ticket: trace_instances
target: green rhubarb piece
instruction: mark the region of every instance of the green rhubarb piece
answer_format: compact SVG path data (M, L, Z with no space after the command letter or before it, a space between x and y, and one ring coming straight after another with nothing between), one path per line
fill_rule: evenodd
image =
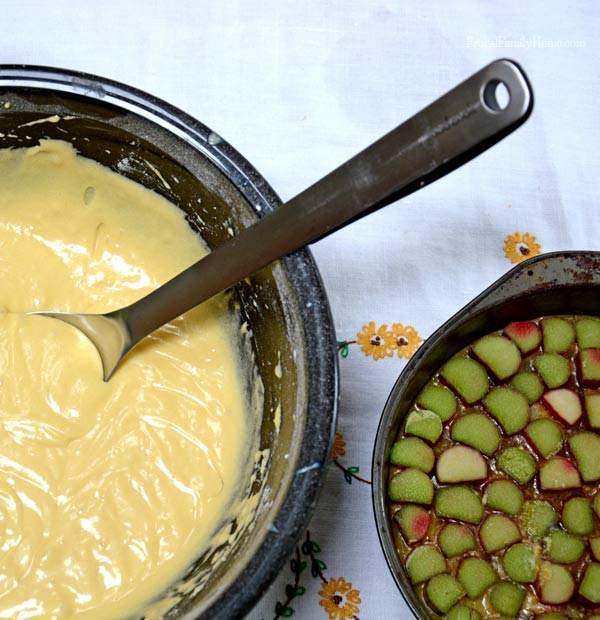
M527 400L520 392L508 387L498 387L492 389L483 400L484 404L486 408L490 413L500 424L505 432L510 435L514 434L522 430L527 424L529 417L529 408Z
M453 440L467 445L479 451L488 456L493 455L497 449L500 443L500 434L495 424L487 415L480 413L470 413L457 418L453 424L451 430L451 436Z
M597 387L600 383L600 348L583 349L579 355L581 379L584 386L589 387Z
M446 421L452 417L456 411L457 407L457 399L450 389L444 386L439 385L429 382L421 392L416 401L418 405L425 409L432 411L439 416L442 421Z
M482 524L479 532L482 544L487 553L492 553L498 551L522 539L519 529L511 519L504 515L494 514L490 514Z
M600 561L600 536L596 537L594 537L589 540L592 553L594 557L597 561Z
M578 432L570 437L568 441L571 450L576 460L581 477L586 483L600 479L600 436L593 432Z
M504 569L507 575L513 580L520 583L532 583L535 581L538 567L537 562L537 555L535 550L530 544L524 543L517 543L508 548L503 556L502 563Z
M584 398L585 404L585 409L590 427L594 429L600 429L600 391L586 391Z
M464 591L459 581L450 574L444 573L432 577L426 587L426 593L429 600L434 608L443 613L448 612L464 595Z
M560 353L569 350L575 341L575 331L572 324L565 319L557 317L548 317L541 321L543 337L543 347L545 352L555 352Z
M394 518L398 524L404 538L408 543L412 543L421 540L427 533L431 520L430 514L422 507L411 504L408 504L401 507L399 511L395 513Z
M475 342L472 348L474 355L486 366L490 369L497 379L504 380L511 376L517 372L521 363L521 355L516 345L509 339L499 335L488 335Z
M546 553L551 561L561 564L570 564L579 560L585 549L585 544L583 540L564 531L559 529L551 531L545 541Z
M440 372L442 377L462 398L467 404L472 404L482 399L488 391L489 387L489 379L484 367L476 361L466 357L460 356L455 356L448 361L442 368Z
M581 486L581 480L576 467L571 461L563 457L554 457L542 464L539 476L541 490L562 490L566 489L577 488Z
M407 437L401 439L393 444L390 454L390 462L394 465L418 469L426 473L430 472L433 468L435 461L435 457L432 448L419 438L415 437Z
M596 514L599 519L600 519L600 492L597 492L595 496L593 502L593 507Z
M534 537L544 537L550 529L556 525L558 521L558 516L550 503L544 500L530 500L525 503L520 517L522 525L529 536Z
M492 586L490 590L490 601L495 611L509 617L517 617L525 598L526 591L522 586L509 582L501 582Z
M507 447L500 455L497 460L497 465L499 469L511 477L517 482L522 485L526 484L534 477L536 470L536 464L534 459L525 449L518 447Z
M587 535L593 532L594 528L594 518L590 500L584 497L573 497L566 501L563 506L562 513L562 522L566 529L573 534L580 535Z
M438 536L438 545L446 557L450 558L462 555L466 552L475 549L476 543L472 532L468 527L461 524L453 523L449 523L442 527Z
M389 484L388 491L389 496L392 501L430 505L433 499L434 489L433 484L430 478L423 472L417 469L411 468L402 471L394 475Z
M524 322L514 322L509 324L504 330L504 334L511 338L523 353L527 353L538 347L540 345L542 338L541 330L536 323L529 321Z
M600 564L596 563L590 563L587 567L579 589L579 593L588 600L593 603L600 603Z
M427 410L412 410L406 418L405 431L407 434L422 438L432 443L436 443L442 433L442 423L439 417L431 411Z
M511 380L510 385L524 396L530 405L540 399L544 391L544 387L538 375L532 372L522 372L515 375Z
M436 474L437 480L441 483L453 483L480 480L487 478L487 463L482 455L478 451L466 446L461 445L457 445L444 450L438 457L436 468Z
M536 615L536 619L547 620L569 620L569 618L568 617L561 614L555 614L551 613L551 614L541 614Z
M460 565L457 576L468 597L472 599L476 598L482 595L491 585L497 581L497 574L490 563L482 559L474 557L470 557L463 560Z
M484 510L480 495L470 487L457 485L437 489L435 496L435 511L438 517L442 517L449 518L476 524L480 522L483 516Z
M542 379L548 388L556 388L565 384L570 377L571 371L569 360L557 353L543 353L534 359L534 365Z
M600 319L593 317L584 317L575 321L575 328L577 340L580 349L595 348L600 347Z
M411 582L416 585L425 581L438 574L445 572L447 567L445 559L439 551L432 546L425 545L418 547L411 552L406 561L406 569Z
M559 452L562 447L563 439L563 433L562 428L558 423L553 420L547 419L538 419L529 423L525 429L525 433L532 447L543 457L547 458Z
M490 509L501 511L510 515L517 515L521 510L523 503L523 493L516 484L509 480L494 480L487 485L484 495L484 502Z
M541 565L538 580L538 588L541 602L552 605L558 605L568 602L573 595L575 588L575 582L570 572L563 566L544 561Z
M447 620L481 620L481 615L475 610L465 605L461 604L457 604L450 610L446 616Z

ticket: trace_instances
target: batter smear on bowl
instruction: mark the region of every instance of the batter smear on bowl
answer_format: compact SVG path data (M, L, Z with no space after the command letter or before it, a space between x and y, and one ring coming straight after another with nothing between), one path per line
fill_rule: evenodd
M24 314L37 308L102 313L134 302L206 254L207 248L188 226L181 211L160 196L77 154L67 142L45 141L35 148L0 151L0 470L0 618L127 618L171 584L200 552L225 515L241 481L242 467L248 453L251 423L247 412L234 338L235 323L222 296L199 307L154 333L133 351L108 384L103 382L99 355L82 334L60 321Z
M388 487L389 509L397 549L411 583L435 617L464 620L492 617L544 618L548 620L600 618L600 319L586 316L549 316L537 320L511 323L504 330L484 336L447 361L416 398L391 449Z

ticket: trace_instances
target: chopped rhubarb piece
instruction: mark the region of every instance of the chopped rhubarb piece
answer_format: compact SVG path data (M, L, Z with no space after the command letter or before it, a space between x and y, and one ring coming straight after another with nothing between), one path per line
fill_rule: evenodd
M442 423L439 417L434 413L428 410L412 410L406 418L405 431L407 434L416 436L426 440L434 444L439 438L442 432Z
M504 334L511 338L523 353L527 353L540 346L542 338L542 334L540 329L536 323L529 321L524 322L514 322L509 324L504 330Z
M544 561L541 565L537 585L541 601L547 604L556 605L565 603L571 599L575 590L575 582L570 572L563 566Z
M516 345L510 339L497 335L489 335L483 337L474 344L472 348L473 353L494 375L499 380L504 380L515 374L518 370L521 363L521 355Z
M514 434L522 430L527 424L529 417L529 408L527 400L520 392L508 387L498 387L491 390L483 401L486 408L490 413L500 424L505 432L510 435Z
M494 480L487 485L484 495L484 502L490 509L501 511L510 515L517 515L521 510L523 503L523 493L516 484L509 480Z
M437 460L436 471L436 476L439 482L444 483L451 483L471 481L485 479L487 476L487 464L485 460L479 452L469 447L459 445L449 448L441 453Z
M552 613L548 614L540 614L536 615L536 620L571 620L566 616L561 614L557 614Z
M502 562L503 567L508 577L517 582L522 583L533 583L536 578L538 570L538 560L536 550L531 544L525 543L517 543L508 548L503 557Z
M490 602L495 611L507 617L516 617L520 611L526 595L526 591L522 586L509 582L501 582L492 586L490 590Z
M465 486L450 486L437 489L435 496L435 511L438 516L476 524L480 522L483 516L484 510L480 495L476 491L469 487Z
M534 476L536 472L536 463L533 457L525 449L518 447L507 447L500 455L497 460L497 467L502 471L511 477L517 482L522 485L527 484Z
M557 317L549 317L541 320L543 336L543 347L546 352L555 352L560 353L569 350L574 343L575 339L575 331L572 324L565 319Z
M448 383L463 399L467 404L472 404L482 399L488 391L489 387L489 379L484 367L476 361L466 357L459 356L455 356L448 361L442 368L440 373L446 383Z
M600 386L600 348L593 348L580 351L579 358L579 367L581 382L586 387L596 387Z
M426 593L429 600L433 607L444 614L459 601L464 595L464 590L460 583L456 578L449 574L444 573L432 577L426 587Z
M466 552L475 549L475 540L472 531L465 525L454 523L449 523L442 528L438 536L438 545L446 557L450 558L462 555Z
M563 457L554 457L541 465L539 478L540 482L540 486L542 490L562 490L566 489L577 488L581 486L581 481L579 473L575 465L569 460Z
M559 529L550 532L545 541L547 556L554 562L561 564L570 564L579 560L585 549L585 543L578 537Z
M518 528L514 522L506 516L497 514L490 514L482 524L479 532L482 545L487 553L493 553L521 540L521 535Z
M600 561L600 536L596 537L594 537L589 540L592 553L594 557L597 561Z
M434 490L432 481L425 473L417 469L411 468L402 471L394 475L389 484L388 491L389 496L392 501L430 505L433 499Z
M547 410L561 421L569 425L573 425L578 421L582 414L581 402L577 393L570 389L563 388L559 389L548 391L543 397L542 401Z
M432 448L419 438L415 437L405 437L394 443L390 452L390 463L399 466L419 469L426 473L430 472L433 468L435 461L435 457Z
M594 429L600 429L600 391L586 391L584 398L585 402L585 407L589 425Z
M526 502L520 517L522 525L528 535L534 538L540 538L545 536L549 530L558 523L558 516L550 503L544 500L531 500Z
M444 386L435 384L431 382L421 391L417 399L417 404L423 408L432 411L439 416L442 421L446 421L452 417L456 411L457 407L457 401L455 396L450 389Z
M575 321L575 327L578 345L580 349L595 348L600 347L600 319L593 317L584 317Z
M495 424L487 415L480 413L469 413L457 418L452 425L451 434L452 439L476 449L488 456L493 455L500 443L500 434Z
M600 492L597 492L595 496L593 502L593 507L596 514L599 519L600 519Z
M543 394L544 391L544 387L538 375L533 372L522 372L515 375L510 382L511 387L512 387L525 396L529 404L531 404L539 400Z
M600 564L596 563L590 563L587 567L578 592L589 601L596 604L600 602Z
M461 604L457 604L448 612L447 616L447 620L481 620L481 615L475 610L465 605Z
M428 545L424 545L418 547L411 552L406 561L406 569L411 582L416 585L425 581L436 575L444 572L447 568L445 559L442 555L435 547Z
M571 436L568 441L571 450L576 460L582 478L586 483L600 479L600 436L593 432L583 431L585 432L579 432Z
M490 586L498 580L497 574L490 563L482 559L473 557L463 559L460 565L457 576L468 597L472 599L480 597Z
M563 432L561 426L555 421L548 419L538 419L529 423L525 430L525 433L531 445L542 457L547 458L555 454L561 450L563 442Z
M394 518L398 525L406 542L413 543L424 538L427 533L431 520L431 516L426 510L419 506L408 504L401 507L399 511L395 513Z
M543 353L534 359L534 365L537 371L548 388L552 389L562 386L568 381L571 374L571 368L569 360L557 353Z
M592 533L594 529L594 518L590 500L584 497L573 497L566 501L563 506L562 513L562 522L566 529L573 534L583 536Z

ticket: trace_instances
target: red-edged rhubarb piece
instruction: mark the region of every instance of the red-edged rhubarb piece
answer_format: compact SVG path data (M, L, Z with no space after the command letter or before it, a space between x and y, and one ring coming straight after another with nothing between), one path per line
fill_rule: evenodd
M542 333L538 325L531 321L525 321L523 322L511 322L504 330L504 334L510 338L519 348L523 353L527 353L539 347L542 339Z
M577 393L572 390L564 388L549 391L543 396L542 401L544 405L550 413L563 422L570 426L576 423L582 415L582 409L580 399Z
M408 504L401 507L399 511L393 516L400 529L405 540L409 543L414 543L424 538L427 533L431 520L430 514L422 507L411 504Z
M600 348L583 349L579 355L579 370L581 382L584 386L592 388L600 386Z
M471 481L485 479L487 476L487 464L484 458L478 451L466 446L458 445L450 448L442 452L438 458L436 468L436 475L439 482L444 483L453 483Z
M562 457L553 457L541 466L539 474L540 486L542 490L562 490L581 487L581 479L577 468L569 459Z

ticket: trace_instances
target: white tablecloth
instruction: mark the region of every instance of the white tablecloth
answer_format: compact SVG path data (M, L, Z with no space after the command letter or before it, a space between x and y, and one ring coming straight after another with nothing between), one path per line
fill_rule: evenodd
M595 1L525 2L359 0L173 1L158 0L86 2L31 0L2 0L1 62L45 64L83 70L135 85L186 110L229 140L264 174L286 200L488 62L503 55L520 60L530 77L537 95L532 119L518 132L451 176L353 225L313 247L329 296L340 341L359 341L342 348L340 429L346 449L337 459L341 467L360 467L359 475L369 479L372 444L382 407L411 347L525 254L562 249L600 249L600 211L597 207L600 79L600 6ZM325 489L310 528L314 557L324 562L316 579L305 569L298 584L307 591L290 602L297 618L375 619L410 616L384 562L374 528L369 485L354 478L350 485L335 464L326 474ZM288 564L250 617L270 619L287 597L285 587L295 579ZM389 349L390 356L374 359L381 349L368 346L371 330L384 336L395 329L409 344Z

